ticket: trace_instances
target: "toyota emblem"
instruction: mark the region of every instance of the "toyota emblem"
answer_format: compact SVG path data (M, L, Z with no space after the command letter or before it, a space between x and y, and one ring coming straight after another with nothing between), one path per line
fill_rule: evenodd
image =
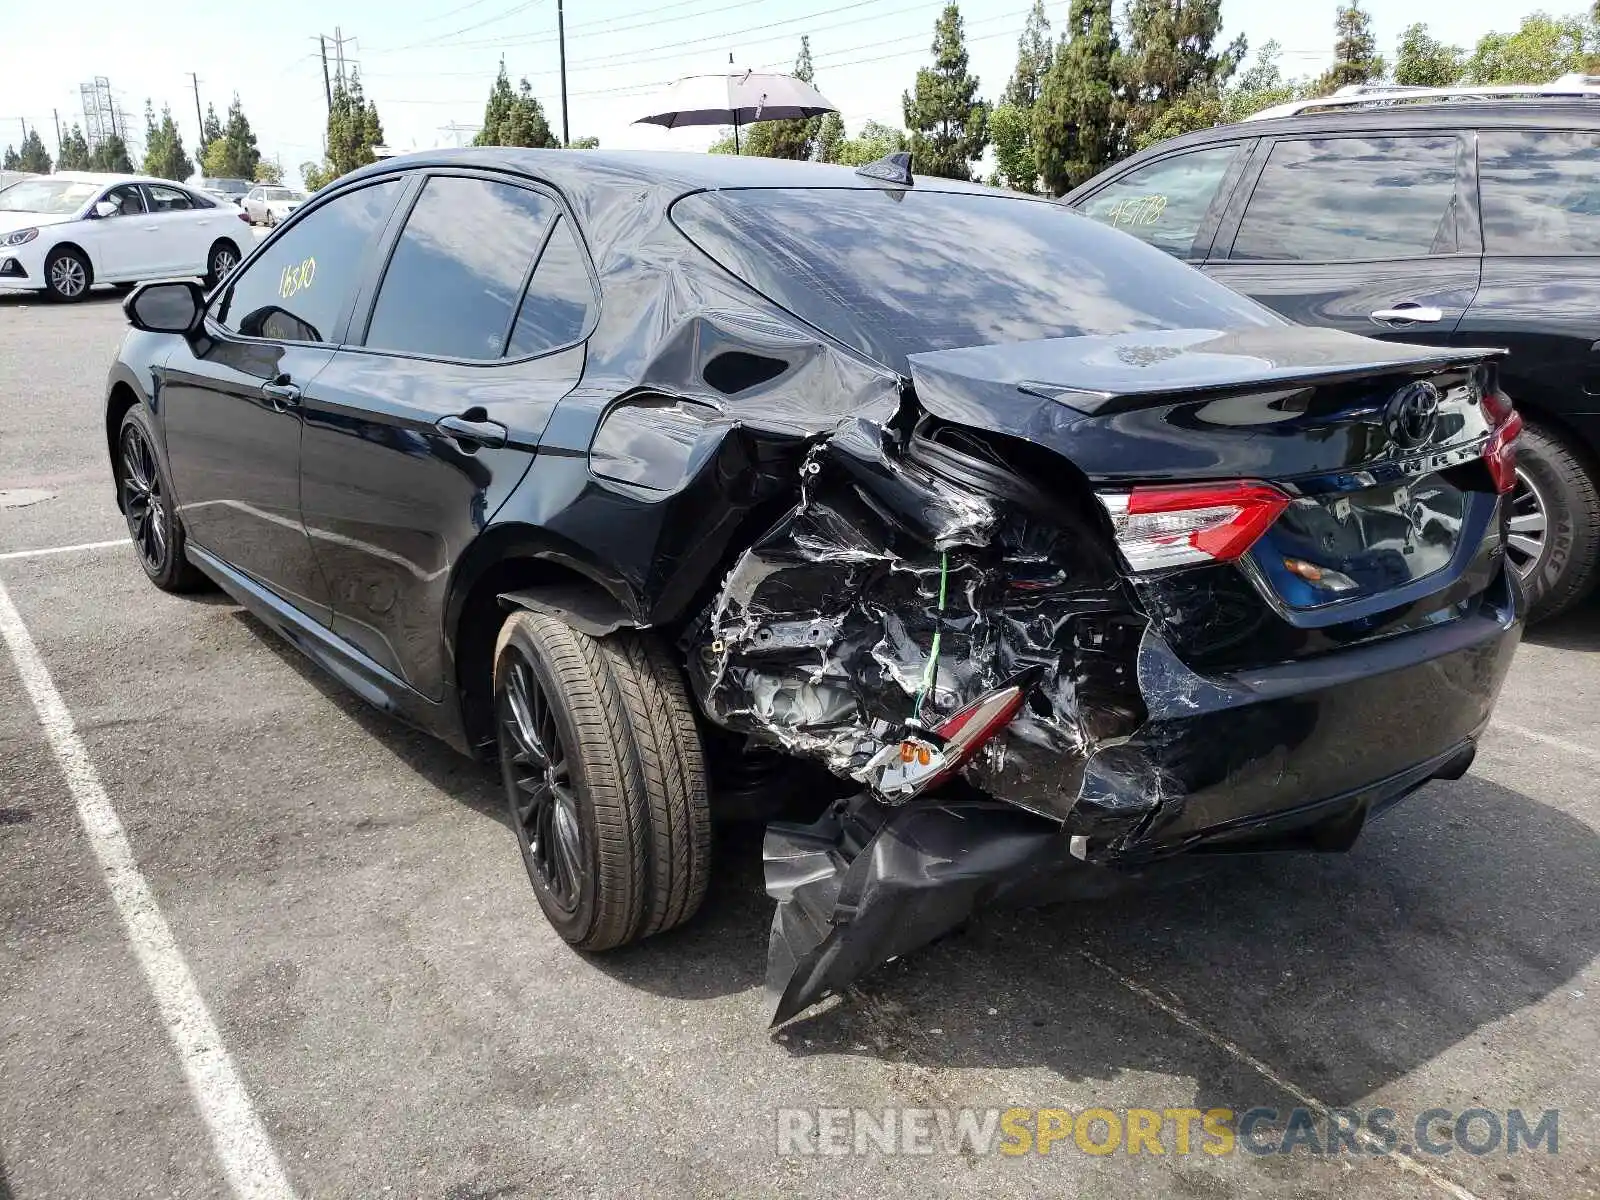
M1441 401L1441 395L1437 387L1425 381L1417 381L1399 389L1389 401L1385 414L1385 427L1391 438L1398 446L1408 448L1423 445L1432 438L1437 424Z

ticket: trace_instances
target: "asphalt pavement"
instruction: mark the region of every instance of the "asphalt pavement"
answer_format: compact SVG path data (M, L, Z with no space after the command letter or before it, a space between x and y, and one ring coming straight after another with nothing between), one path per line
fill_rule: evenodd
M1446 1197L1600 1197L1600 798L1600 610L1592 608L1530 634L1470 775L1429 787L1371 826L1349 855L1228 860L1192 883L1049 910L985 914L962 932L873 974L843 997L774 1035L765 1028L761 984L771 906L760 885L758 830L724 829L706 908L685 928L603 957L573 953L545 925L526 881L491 772L367 709L222 596L166 597L143 580L113 501L101 414L105 373L124 326L115 296L70 306L0 299L0 627L12 635L0 647L0 1200L75 1197L919 1196ZM1068 1136L1049 1153L779 1153L784 1122L830 1120L817 1109L1062 1110L1276 1109L1394 1109L1404 1144L1425 1110L1558 1113L1559 1143L1516 1152L1311 1153L1146 1146L1096 1155ZM260 1176L239 1174L240 1153L268 1156ZM127 871L105 866L115 843L131 852Z

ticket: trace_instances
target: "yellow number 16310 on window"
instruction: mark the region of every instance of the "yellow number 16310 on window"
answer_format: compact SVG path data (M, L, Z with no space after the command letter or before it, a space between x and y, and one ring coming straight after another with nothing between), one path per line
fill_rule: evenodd
M309 257L299 263L285 267L280 278L279 294L281 298L286 300L311 287L314 281L316 266L315 259Z

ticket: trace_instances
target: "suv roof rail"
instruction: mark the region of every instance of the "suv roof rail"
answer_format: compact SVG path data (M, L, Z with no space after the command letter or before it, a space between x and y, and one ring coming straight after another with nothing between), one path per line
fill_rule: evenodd
M1432 87L1360 84L1348 85L1328 96L1291 101L1264 109L1243 119L1251 121L1293 116L1311 110L1336 109L1356 110L1419 101L1438 102L1510 99L1571 99L1600 98L1600 77L1573 73L1542 84L1514 84Z

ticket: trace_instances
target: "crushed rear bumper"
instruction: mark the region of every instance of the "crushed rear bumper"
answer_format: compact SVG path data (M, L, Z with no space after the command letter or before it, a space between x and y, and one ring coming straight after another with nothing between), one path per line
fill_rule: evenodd
M1156 636L1141 646L1139 668L1150 717L1132 736L1090 754L1064 823L998 801L931 798L890 807L866 792L836 804L813 825L771 824L764 847L767 891L777 900L769 947L767 986L774 1024L786 1020L879 965L933 940L991 903L1040 904L1107 889L1108 879L1137 874L1165 860L1201 853L1348 849L1368 820L1432 779L1464 775L1520 638L1521 626L1516 585L1508 580L1487 592L1471 616L1320 659L1221 678L1204 678L1186 669Z

